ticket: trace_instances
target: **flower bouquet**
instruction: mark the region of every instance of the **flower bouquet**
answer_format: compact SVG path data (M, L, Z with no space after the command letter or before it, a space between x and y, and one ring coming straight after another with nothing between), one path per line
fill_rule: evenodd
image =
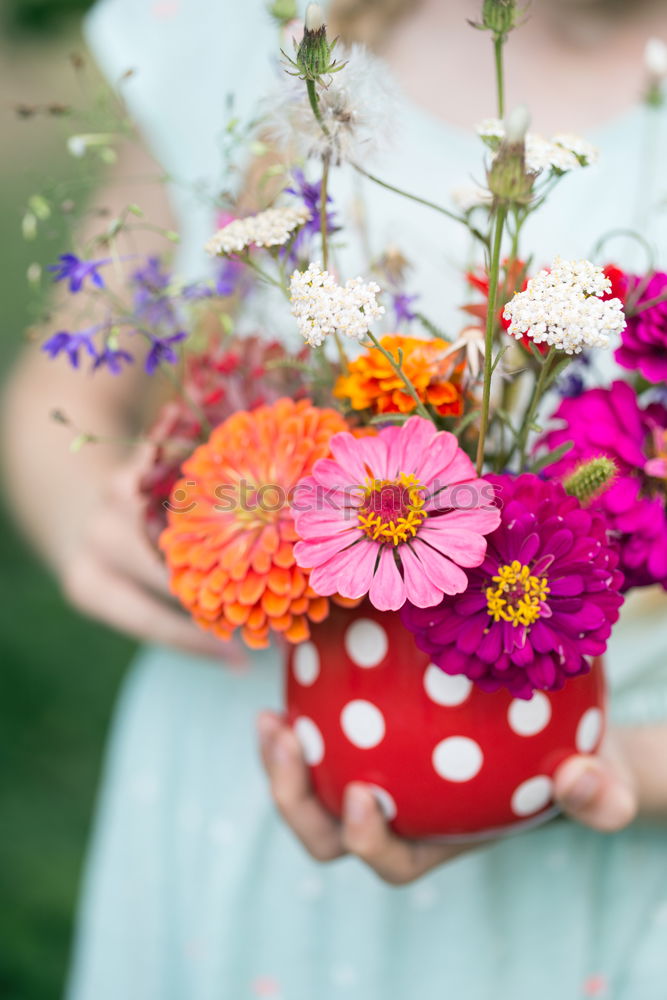
M118 260L113 240L142 210L132 205L100 238L108 253L63 254L53 276L77 296L108 297L106 317L77 332L57 331L42 344L47 354L118 376L126 366L142 364L148 376L166 372L177 388L148 434L152 456L142 478L147 530L163 554L173 593L201 627L226 642L238 633L251 650L279 642L286 653L286 712L300 740L316 790L332 813L340 812L343 790L352 779L369 782L394 829L407 836L483 836L541 821L552 814L552 773L569 754L595 752L604 733L605 691L602 657L627 588L667 582L667 412L654 391L667 372L667 274L632 275L585 260L556 259L540 270L522 253L524 223L569 175L593 163L597 151L580 137L563 134L549 139L530 132L525 108L503 114L503 52L521 14L512 0L485 0L479 25L491 35L498 77L498 116L479 125L486 178L456 211L390 185L361 165L374 125L355 102L356 79L384 71L362 49L336 49L317 5L311 4L293 56L284 56L284 84L252 142L254 152L288 148L280 164L268 163L255 192L265 206L252 215L235 216L232 198L217 204L219 227L205 247L214 265L199 283L180 283L163 259L133 262L124 296L110 291L105 274ZM479 299L466 305L466 326L451 336L422 311L407 285L408 263L397 246L367 262L367 278L340 274L337 251L351 232L329 190L333 171L348 171L424 205L469 231L483 265L461 276ZM253 302L269 297L302 338L296 350L262 334L240 334ZM586 389L591 355L613 343L628 380ZM73 447L95 441L94 435L78 430ZM541 429L550 408L559 426Z

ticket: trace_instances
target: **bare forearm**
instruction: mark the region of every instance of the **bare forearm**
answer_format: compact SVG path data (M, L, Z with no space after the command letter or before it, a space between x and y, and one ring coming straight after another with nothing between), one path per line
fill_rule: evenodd
M657 725L641 727L621 728L615 730L615 739L621 753L636 783L639 803L639 816L646 819L667 822L667 722Z

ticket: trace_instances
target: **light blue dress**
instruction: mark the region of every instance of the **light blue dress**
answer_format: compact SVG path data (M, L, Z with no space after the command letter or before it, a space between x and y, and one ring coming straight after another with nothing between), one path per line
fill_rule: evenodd
M253 724L259 709L281 705L280 663L272 650L258 656L243 676L211 662L156 648L144 651L130 671L116 715L84 890L69 991L70 1000L455 1000L572 1000L597 996L617 1000L664 1000L667 996L667 829L638 826L615 836L601 836L562 819L480 849L435 871L408 888L389 888L354 858L324 866L313 861L276 816L258 761ZM247 115L275 72L268 58L277 42L260 0L247 0L242 6L227 0L105 0L87 23L92 46L112 81L132 66L137 74L125 85L128 101L167 170L191 187L174 193L186 236L182 266L195 275L204 264L200 248L212 225L210 208L193 193L193 180L214 179L226 91L236 90L240 115ZM631 114L598 134L602 166L568 179L528 236L539 257L585 255L601 231L632 223L639 183L638 149L644 125L640 114ZM469 248L455 225L375 188L366 190L370 239L375 252L393 241L419 264L411 278L425 312L453 328L462 289L457 269ZM614 719L636 725L667 719L667 600L655 594L630 601L609 655ZM400 139L380 163L382 176L440 201L479 168L479 140L449 127L399 99ZM354 197L354 186L337 177L334 196L343 207ZM354 248L344 260L345 272L358 273ZM270 300L258 308L273 316Z

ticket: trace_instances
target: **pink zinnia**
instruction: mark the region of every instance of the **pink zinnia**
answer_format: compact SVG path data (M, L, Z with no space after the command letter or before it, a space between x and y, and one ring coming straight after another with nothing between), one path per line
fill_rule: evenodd
M357 599L367 595L378 610L397 610L408 600L418 608L437 605L444 595L463 593L469 582L463 568L479 567L486 554L486 535L497 527L500 517L490 485L476 476L474 466L451 433L437 431L431 422L415 415L400 427L384 428L377 436L357 438L346 432L334 435L330 444L332 458L317 461L310 476L300 481L294 499L296 529L301 538L294 550L298 565L311 570L310 585L319 595Z

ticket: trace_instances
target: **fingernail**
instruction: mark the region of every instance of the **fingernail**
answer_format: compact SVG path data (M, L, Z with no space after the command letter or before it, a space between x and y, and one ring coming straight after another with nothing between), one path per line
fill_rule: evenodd
M564 801L569 807L580 808L591 803L601 788L601 777L598 771L589 767L581 772L580 774L563 794Z
M345 819L354 824L359 824L365 821L368 815L368 799L364 789L352 785L348 787L345 797Z

